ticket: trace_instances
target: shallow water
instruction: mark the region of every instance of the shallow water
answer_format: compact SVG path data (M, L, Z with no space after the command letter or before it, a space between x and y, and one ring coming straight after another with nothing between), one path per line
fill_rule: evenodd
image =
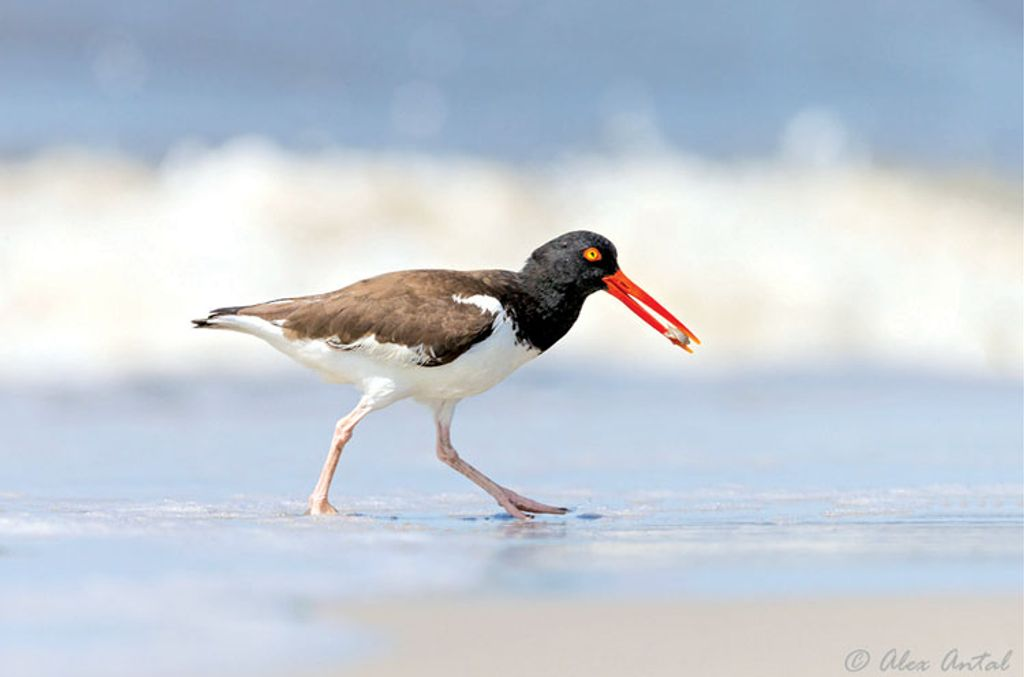
M343 517L303 518L304 497L316 478L334 418L355 400L348 390L303 379L152 380L99 387L10 387L0 395L5 440L0 449L0 646L7 674L135 674L139 663L160 655L153 672L226 674L259 669L301 669L357 656L380 647L381 638L325 619L332 604L371 597L435 594L738 598L787 596L1019 593L1022 587L1021 390L1015 381L969 381L885 372L766 373L683 381L542 365L463 405L456 417L455 441L465 457L499 480L537 499L572 506L572 514L520 523L502 517L490 499L433 459L430 415L414 405L397 405L366 419L343 457L332 496Z

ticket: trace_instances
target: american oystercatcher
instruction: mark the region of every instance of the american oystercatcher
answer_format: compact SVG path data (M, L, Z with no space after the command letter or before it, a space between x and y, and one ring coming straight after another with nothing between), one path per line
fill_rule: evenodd
M700 340L618 268L616 247L607 239L590 231L571 231L537 248L519 272L502 271L410 270L379 275L333 292L213 310L207 318L193 321L195 327L226 329L254 335L333 382L354 384L363 394L355 408L337 422L327 459L308 502L310 515L336 514L327 497L338 460L356 425L369 413L409 397L428 405L434 412L438 458L479 485L511 515L524 520L534 513L565 514L567 509L536 502L498 484L462 459L451 444L450 427L455 407L461 399L484 392L556 343L574 324L588 295L603 289L613 295L675 345L692 352L689 344ZM663 325L644 306L664 318Z

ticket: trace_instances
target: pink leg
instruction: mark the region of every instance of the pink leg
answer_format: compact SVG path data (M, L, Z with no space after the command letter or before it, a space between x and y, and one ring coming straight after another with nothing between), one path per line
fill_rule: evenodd
M318 481L308 500L308 514L315 515L337 514L337 510L328 502L328 494L334 473L344 447L351 437L353 429L360 420L373 410L372 406L364 399L347 415L337 422L330 449L324 464Z
M513 517L526 520L532 517L531 513L566 514L568 509L547 505L522 496L498 484L461 458L451 444L450 433L450 425L455 402L441 404L436 413L437 437L437 454L439 459L468 478L488 493Z

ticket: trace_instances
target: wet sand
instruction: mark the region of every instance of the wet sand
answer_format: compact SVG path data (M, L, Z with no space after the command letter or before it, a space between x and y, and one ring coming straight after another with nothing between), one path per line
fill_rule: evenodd
M1022 598L1009 595L976 598L938 596L895 598L732 601L609 601L550 599L426 599L345 605L332 611L338 618L371 629L388 640L375 655L345 666L315 674L379 677L403 675L592 676L699 675L703 677L776 675L789 677L861 674L976 674L982 670L956 669L942 662L955 649L962 664L972 664L973 657L988 651L998 667L984 674L1024 675Z

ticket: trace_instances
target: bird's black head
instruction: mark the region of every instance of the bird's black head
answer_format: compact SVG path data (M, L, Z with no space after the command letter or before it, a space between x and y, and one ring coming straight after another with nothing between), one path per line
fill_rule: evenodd
M615 246L606 238L596 233L581 230L564 234L546 243L535 250L525 264L522 273L533 281L563 293L567 292L585 297L592 293L607 288L603 278L618 272L617 252Z
M607 291L674 344L691 352L690 342L699 343L697 337L652 297L624 274L618 265L616 248L607 238L589 231L573 231L551 240L534 251L520 273L521 286L532 300L519 317L521 326L534 346L544 350L565 334L575 321L586 297L599 290ZM651 310L663 319L655 318Z

